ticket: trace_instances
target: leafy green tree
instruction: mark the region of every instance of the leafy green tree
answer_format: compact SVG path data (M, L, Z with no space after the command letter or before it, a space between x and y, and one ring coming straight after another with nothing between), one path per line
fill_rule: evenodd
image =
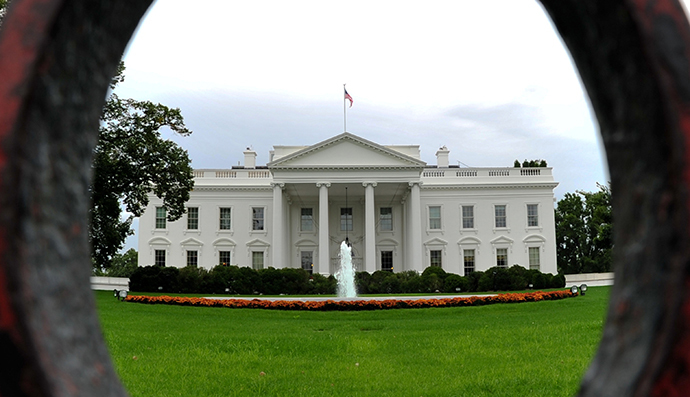
M578 191L574 194L569 192L558 202L555 214L557 250L557 261L559 273L568 274L611 271L612 261L611 252L613 244L613 221L611 203L611 191L609 187L598 184L599 192L588 192Z
M168 221L172 221L180 218L185 212L185 203L193 186L192 170L188 153L171 140L162 139L160 130L166 127L183 137L192 133L185 126L180 110L147 101L120 98L112 92L106 102L101 119L98 143L94 151L94 180L91 188L92 202L89 236L92 246L93 264L98 269L110 268L112 258L122 247L127 236L132 234L131 225L134 218L141 216L149 201L148 196L151 192L162 199ZM110 85L113 90L124 80L124 66L121 62L118 72ZM122 205L130 215L122 220Z
M138 266L138 252L132 248L123 254L119 253L114 255L111 261L111 264L107 272L102 275L112 277L130 277L137 268Z
M541 159L533 160L529 160L529 161L525 159L521 165L517 158L514 162L514 167L516 168L520 168L521 166L526 168L529 167L540 167L544 168L547 167L547 163L545 160Z
M7 11L7 7L9 6L10 1L8 0L0 0L0 25L1 25L3 21Z

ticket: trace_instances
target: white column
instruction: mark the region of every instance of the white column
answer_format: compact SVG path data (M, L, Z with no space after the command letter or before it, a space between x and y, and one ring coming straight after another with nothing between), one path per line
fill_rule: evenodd
M422 252L422 219L420 187L421 183L420 181L408 182L411 189L409 201L410 207L410 218L407 227L407 232L410 237L410 269L413 270L422 271L424 267Z
M285 267L287 262L285 259L284 240L285 229L283 223L284 218L283 197L282 190L284 187L284 183L272 183L273 189L273 228L272 232L273 258L272 264L274 268L279 269Z
M365 246L364 269L371 274L376 270L376 259L375 236L375 208L374 189L378 184L375 182L363 182L362 184L365 188Z
M328 202L329 194L328 189L331 184L326 182L322 183L317 183L316 185L319 189L319 259L317 272L324 275L328 275L330 274L329 223L329 213Z

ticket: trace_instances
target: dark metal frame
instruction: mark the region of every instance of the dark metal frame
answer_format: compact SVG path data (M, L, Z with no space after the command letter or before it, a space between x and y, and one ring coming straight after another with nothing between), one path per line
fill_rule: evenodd
M93 296L89 288L90 261L87 232L91 154L97 137L98 120L110 79L137 24L150 5L151 0L14 0L0 32L0 396L126 396L114 370L100 332ZM690 243L690 196L690 28L678 0L541 0L572 54L598 119L609 162L614 203L615 231L615 280L601 346L582 383L581 396L680 395L690 388Z

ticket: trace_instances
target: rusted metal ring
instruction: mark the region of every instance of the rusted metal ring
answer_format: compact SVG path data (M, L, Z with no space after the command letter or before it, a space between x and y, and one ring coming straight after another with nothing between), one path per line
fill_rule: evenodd
M123 2L103 0L15 0L0 33L0 252L0 360L0 396L125 395L110 362L100 331L88 280L90 265L86 231L91 153L96 138L98 119L108 84L131 34L150 4L150 0ZM678 0L541 0L573 56L598 118L609 161L614 202L616 279L601 347L583 382L581 395L672 395L690 388L690 298L688 294L690 181L690 30Z

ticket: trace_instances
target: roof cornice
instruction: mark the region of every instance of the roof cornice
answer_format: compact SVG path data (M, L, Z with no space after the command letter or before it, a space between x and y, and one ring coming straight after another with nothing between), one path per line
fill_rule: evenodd
M280 166L280 164L302 157L319 150L346 140L350 141L362 146L385 154L410 163L410 167L419 168L423 168L427 166L426 162L388 148L350 133L345 132L331 138L297 151L286 156L268 163L267 166L270 169L297 168L303 168L292 166Z

